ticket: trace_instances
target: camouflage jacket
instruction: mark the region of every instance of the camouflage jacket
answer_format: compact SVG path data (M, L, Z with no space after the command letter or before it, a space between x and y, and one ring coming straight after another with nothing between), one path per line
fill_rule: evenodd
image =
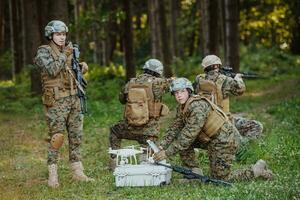
M204 100L198 100L192 102L189 106L185 114L182 113L182 109L184 108L184 105L178 105L176 117L172 124L169 127L166 132L166 134L160 144L166 151L167 156L170 156L178 152L189 148L197 138L199 136L200 132L206 121L206 119L212 108L210 104Z
M219 73L220 72L213 71L211 71L204 75L206 80L210 80L217 83L217 80L222 78L224 81L222 87L221 86L222 90L223 99L224 99L228 98L230 94L233 95L237 96L242 95L245 91L246 89L245 84L242 79L238 80L236 80L232 78ZM197 78L194 84L196 85L196 88L198 88L197 86L199 83Z
M35 64L42 73L47 73L50 77L54 77L58 75L61 71L65 69L65 65L67 62L68 58L66 54L61 50L52 42L50 42L49 46L47 45L40 46L37 51L34 61ZM49 51L49 47L51 47L56 56L56 58L53 57L50 50Z
M156 77L149 74L144 73L138 76L136 81L140 83L149 82L154 82L154 85L153 83L152 87L154 98L154 100L157 101L161 102L162 101L162 97L164 93L168 92L171 80L164 78ZM126 102L128 91L128 87L129 81L122 90L119 95L119 99L122 104L125 104Z

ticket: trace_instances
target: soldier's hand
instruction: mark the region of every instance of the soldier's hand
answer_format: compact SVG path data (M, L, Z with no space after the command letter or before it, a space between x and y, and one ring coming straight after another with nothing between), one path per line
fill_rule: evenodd
M243 75L239 73L237 73L234 78L235 80L242 79L242 77Z
M162 150L156 153L154 153L153 158L155 161L159 161L163 160L167 158L165 150Z
M68 46L64 48L64 53L68 58L73 52L73 48L69 46Z
M79 63L79 64L81 68L82 74L85 74L88 70L88 66L86 62L83 62Z

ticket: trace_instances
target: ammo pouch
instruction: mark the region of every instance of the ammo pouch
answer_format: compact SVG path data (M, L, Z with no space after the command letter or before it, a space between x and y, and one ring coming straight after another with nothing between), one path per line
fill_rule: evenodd
M208 103L210 103L212 109L209 114L201 132L199 135L199 138L200 142L205 143L209 142L210 141L212 137L214 137L217 133L222 127L226 121L228 121L227 115L219 108L208 100L204 98L201 99L205 99Z
M50 107L54 105L55 101L55 97L53 89L45 89L42 96L42 101L44 105Z
M229 120L228 119L226 115L223 111L210 101L207 99L203 97L197 96L193 96L195 97L191 97L186 104L183 110L183 113L185 113L190 103L195 100L204 100L210 104L212 109L208 115L208 116L204 125L198 137L199 141L204 144L209 142L211 139L211 138L215 136L222 127L225 122Z
M159 118L159 117L168 115L170 111L169 110L168 106L160 102L149 102L149 111L150 117L155 118Z

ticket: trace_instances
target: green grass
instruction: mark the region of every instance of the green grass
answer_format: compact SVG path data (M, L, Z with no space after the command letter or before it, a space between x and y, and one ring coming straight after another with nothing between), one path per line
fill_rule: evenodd
M62 148L59 163L60 188L55 190L47 187L46 144L45 139L47 135L47 130L40 99L21 92L28 86L5 87L1 89L0 98L1 102L0 111L0 199L148 199L279 199L300 199L300 87L299 70L295 68L288 73L265 79L247 81L247 92L244 96L231 99L232 111L247 113L248 117L260 120L264 125L264 132L262 137L249 144L242 160L234 164L234 168L246 167L261 158L266 160L276 175L275 180L268 182L261 180L235 183L233 188L227 188L197 183L180 184L178 180L181 176L173 172L172 184L163 187L115 188L113 175L106 168L109 155L107 154L109 126L122 118L122 106L118 101L118 92L123 82L119 80L109 80L105 82L92 82L88 91L90 95L88 108L90 113L85 117L84 132L84 141L82 147L83 162L85 166L87 174L96 179L95 183L74 183L71 179L71 175L68 162L68 151L66 143ZM205 151L201 150L197 153L200 163L207 175L208 172L208 159ZM174 98L166 94L165 99L174 112L175 107ZM162 126L162 134L171 120L170 118L164 118ZM172 162L176 164L180 164L179 158L175 157ZM124 145L137 143L125 140Z

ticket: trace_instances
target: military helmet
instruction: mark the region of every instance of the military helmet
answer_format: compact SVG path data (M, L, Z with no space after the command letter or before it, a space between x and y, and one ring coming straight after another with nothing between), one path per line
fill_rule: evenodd
M180 90L185 89L189 89L193 92L194 90L192 84L188 79L184 78L178 78L174 80L173 80L170 86L170 90L172 93L177 91Z
M208 55L202 60L202 64L201 65L203 66L203 70L204 69L209 66L218 64L221 65L222 65L221 59L215 55Z
M51 21L46 25L45 30L45 37L48 39L52 39L52 35L53 33L62 32L66 32L66 33L68 32L68 28L65 23L59 20L53 20Z
M147 69L154 72L158 73L160 75L164 74L163 73L163 68L164 68L162 63L159 60L155 59L150 59L147 61L146 62L142 69Z

